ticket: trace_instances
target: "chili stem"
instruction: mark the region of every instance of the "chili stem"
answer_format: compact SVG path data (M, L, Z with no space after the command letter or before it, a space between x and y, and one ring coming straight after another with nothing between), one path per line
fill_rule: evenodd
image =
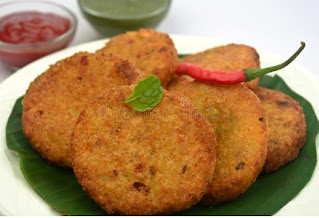
M262 76L268 73L279 70L285 67L291 63L301 52L305 47L305 43L301 41L301 45L299 49L288 59L284 62L280 64L271 67L260 69L244 69L245 81L249 81Z

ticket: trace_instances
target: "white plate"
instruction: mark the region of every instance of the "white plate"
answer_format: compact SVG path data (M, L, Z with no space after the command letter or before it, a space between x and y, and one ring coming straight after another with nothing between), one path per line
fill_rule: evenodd
M20 170L18 160L15 154L7 149L5 135L5 129L7 121L16 99L24 94L30 83L50 65L63 58L69 56L78 51L93 51L103 46L106 40L100 40L70 48L52 54L36 61L19 70L6 80L0 84L0 174L0 214L7 215L60 215L55 211L27 184ZM319 98L315 95L319 93L319 81L316 75L291 63L287 68L278 73L287 83L291 88L311 102L318 117L319 114ZM312 179L296 198L291 201L276 214L279 215L318 215L319 196L313 193L319 193L319 171L317 167ZM171 35L179 53L191 53L227 43L226 41L220 41L208 38L176 35ZM268 66L276 64L284 60L284 59L264 51L257 48L260 55L262 66ZM317 136L316 145L319 143Z

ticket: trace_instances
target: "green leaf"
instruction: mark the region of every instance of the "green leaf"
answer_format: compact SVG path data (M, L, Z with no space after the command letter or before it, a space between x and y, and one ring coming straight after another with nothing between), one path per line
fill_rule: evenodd
M142 112L144 111L153 109L160 101L163 95L163 91L159 78L153 75L150 76L140 81L139 81L137 85L135 87L133 92L124 103L130 104L134 110Z
M310 103L302 97L291 90L279 76L271 77L266 75L260 79L260 85L267 88L280 90L298 101L304 110L307 126L307 143L301 151L297 159L276 171L276 172L260 176L252 186L241 196L237 200L214 207L195 206L188 210L181 212L182 215L273 215L291 200L303 189L310 179L316 165L316 149L315 140L319 127L318 120ZM8 148L16 152L19 158L21 169L26 179L32 188L55 209L65 215L105 215L105 212L101 210L99 206L95 204L83 190L77 181L72 171L54 166L50 164L31 148L29 143L22 132L21 121L21 111L22 113L21 98L17 100L7 124L6 132Z

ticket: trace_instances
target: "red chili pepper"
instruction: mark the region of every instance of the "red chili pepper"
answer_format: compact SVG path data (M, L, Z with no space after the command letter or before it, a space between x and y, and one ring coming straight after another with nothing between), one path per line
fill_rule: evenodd
M301 42L300 48L288 59L284 62L278 65L266 68L260 69L246 69L234 72L228 72L216 71L208 70L198 66L188 63L183 63L178 66L175 71L178 74L183 74L188 75L195 79L199 81L215 83L226 84L233 84L250 81L256 78L264 75L271 72L279 70L285 67L293 61L301 52L305 47L305 43Z

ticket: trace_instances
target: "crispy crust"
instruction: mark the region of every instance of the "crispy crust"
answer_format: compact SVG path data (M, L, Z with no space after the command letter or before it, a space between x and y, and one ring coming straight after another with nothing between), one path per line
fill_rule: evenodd
M133 90L133 87L116 87L108 91L101 97L91 104L82 112L76 125L72 139L73 169L80 183L92 198L109 214L127 214L136 215L173 213L186 209L199 202L204 194L211 179L215 166L215 135L210 125L191 104L184 104L183 98L165 91L162 100L153 110L145 112L136 112L128 105L123 103Z
M259 87L258 87L253 90L259 97L267 115L268 127L269 132L268 141L268 149L266 161L263 170L264 174L278 170L282 166L297 158L300 150L305 144L306 140L306 126L305 117L303 113L303 109L299 106L299 103L282 92Z
M128 58L131 62L135 64L140 71L143 77L146 77L152 74L160 78L162 86L165 87L170 81L173 77L175 69L178 63L178 56L174 44L169 35L162 33L157 32L151 29L140 29L139 31L133 32L129 32L116 36L109 41L103 48L96 52L113 53L118 54L123 57Z
M212 182L209 186L207 192L200 203L207 205L215 205L224 202L234 200L247 189L250 185L254 183L264 164L267 150L267 127L264 110L262 108L259 100L253 92L241 84L233 85L223 85L203 83L196 81L192 81L184 79L167 88L169 90L188 97L195 107L199 109L212 125L218 141L216 149L217 155L217 160L216 167Z
M212 48L196 54L192 55L186 57L181 59L181 62L186 62L194 64L210 70L215 70L229 72L233 72L247 68L252 69L259 69L260 67L259 56L257 52L254 48L245 45L233 44L228 44L228 45ZM251 89L257 86L259 80L258 78L251 81L244 83L247 87Z
M51 162L64 167L71 167L70 144L69 140L77 119L86 104L98 96L109 88L120 85L129 85L137 82L140 77L138 70L127 61L115 55L98 55L85 52L79 52L79 53L60 61L53 65L45 72L36 78L30 85L23 100L23 109L22 124L24 133L30 141L34 149Z

